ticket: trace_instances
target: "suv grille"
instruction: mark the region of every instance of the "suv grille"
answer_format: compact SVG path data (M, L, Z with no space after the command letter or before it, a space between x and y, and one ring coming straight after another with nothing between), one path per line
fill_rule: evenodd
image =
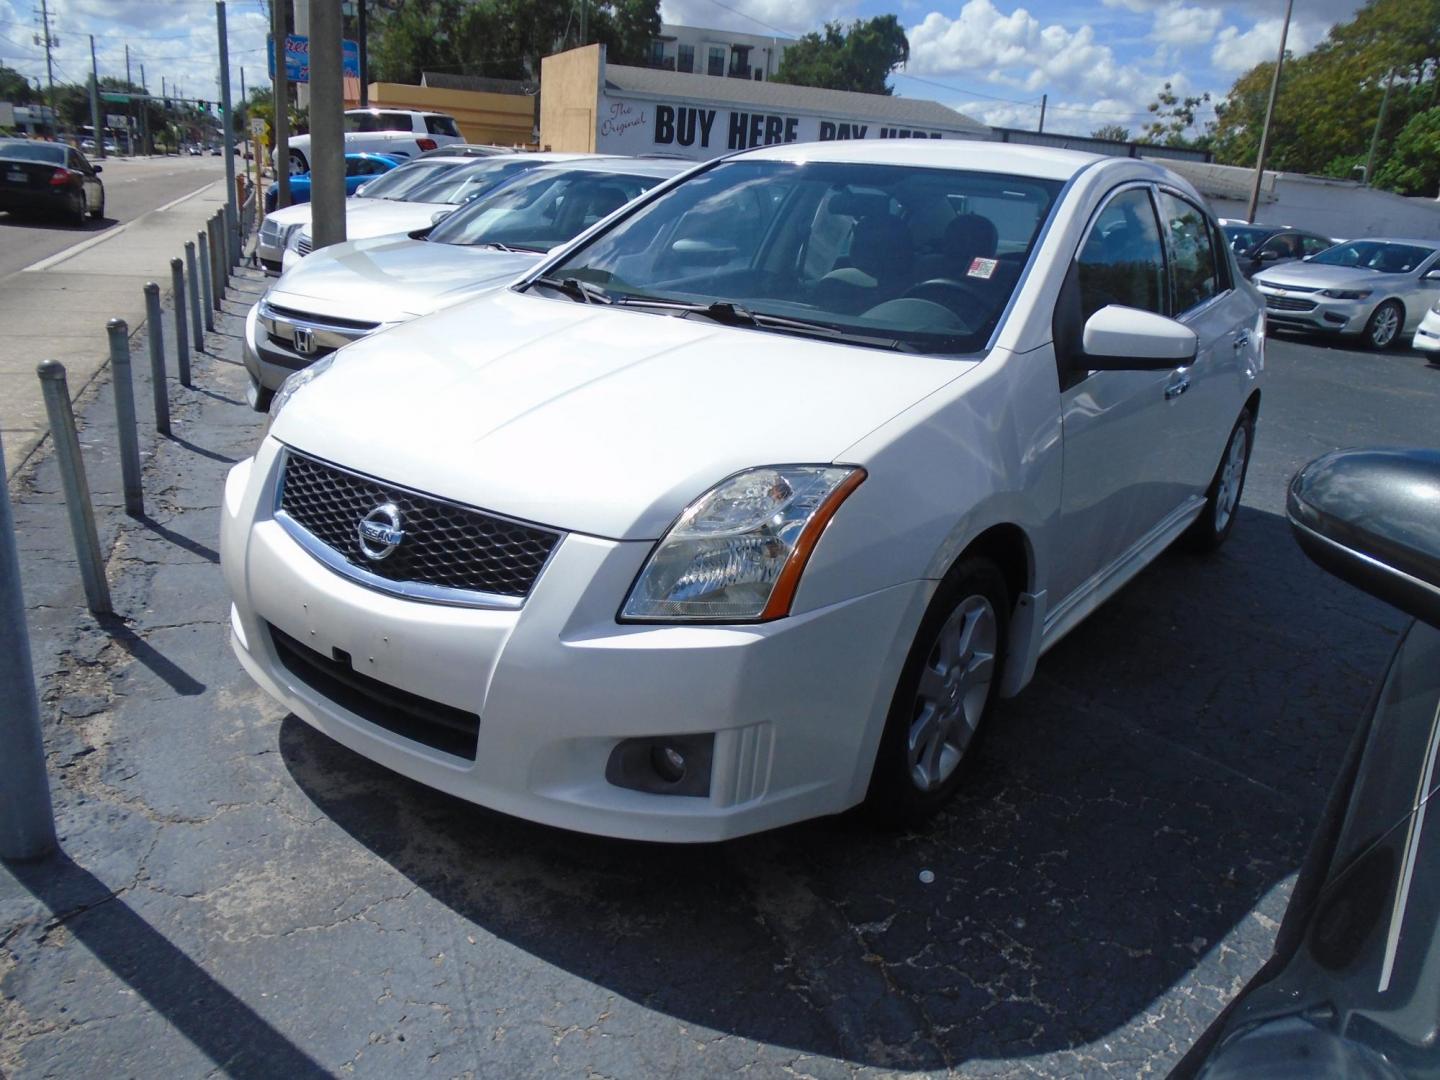
M313 248L313 242L310 236L302 233L297 242L297 250L300 256L305 256L311 253Z
M1313 311L1317 306L1316 302L1312 300L1276 296L1272 294L1265 294L1266 307L1272 310L1298 312Z
M434 589L524 599L563 534L510 520L353 473L287 450L281 478L280 509L315 540L363 574L395 583L394 592L438 601L466 602L467 597L436 595ZM404 536L387 556L374 561L361 552L358 529L362 518L389 502L397 509Z

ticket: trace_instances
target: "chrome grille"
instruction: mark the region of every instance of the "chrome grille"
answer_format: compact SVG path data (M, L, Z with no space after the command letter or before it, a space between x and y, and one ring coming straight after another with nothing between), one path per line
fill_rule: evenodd
M402 595L441 602L481 604L486 596L519 603L528 593L563 534L493 515L342 469L292 451L285 452L278 505L283 525L293 522L324 549L312 552L341 572ZM361 552L358 530L362 518L387 502L397 509L404 537L387 557L374 561ZM326 551L340 558L325 558Z
M1265 294L1266 307L1272 310L1298 312L1304 312L1314 310L1318 304L1313 300L1276 296L1272 294Z

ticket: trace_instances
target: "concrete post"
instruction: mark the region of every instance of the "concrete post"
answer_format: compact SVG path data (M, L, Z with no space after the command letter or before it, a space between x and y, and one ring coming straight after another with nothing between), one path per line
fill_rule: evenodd
M199 249L199 263L202 285L202 306L204 314L204 326L207 331L214 332L214 311L215 307L212 288L212 259L206 230L197 231L197 241Z
M311 124L311 174L312 234L314 251L346 240L341 19L339 0L310 0Z
M227 195L225 210L228 267L234 267L238 260L238 226L239 216L235 181L234 148L234 128L232 111L225 2L217 0L215 5L217 22L223 137L223 157L225 164Z
M4 782L0 784L0 860L34 860L51 852L57 843L45 762L40 716L29 643L13 517L7 486L0 482L0 638L7 644L0 651L0 700L6 703L0 711L0 741L5 747L6 765ZM6 476L3 449L0 445L0 477Z
M272 143L274 147L273 161L278 186L276 208L283 208L291 204L289 173L288 87L285 60L286 21L285 12L287 5L282 2L272 2L272 39L275 52L275 76L273 84L274 122L272 134Z
M186 271L188 278L189 311L195 351L200 352L205 351L201 314L199 284L196 259L196 249L194 241L188 241L184 244Z
M164 358L163 329L161 318L160 289L158 283L151 281L143 287L147 313L146 318L152 381L152 390L156 429L159 434L170 435L170 424L166 367Z
M227 279L222 270L222 256L223 238L221 232L217 227L217 216L213 215L207 222L206 227L209 238L209 248L211 261L212 291L213 309L219 312L222 308L222 301Z
M179 381L187 388L191 386L190 365L183 263L179 256L170 260L174 306L174 325L177 342L177 353Z
M69 521L89 610L96 615L112 613L112 608L78 436L72 411L65 369L59 362L51 360L39 364L36 371L40 379L64 491Z
M128 515L138 518L144 515L142 480L132 376L128 326L125 320L114 318L107 322L121 462L125 507Z

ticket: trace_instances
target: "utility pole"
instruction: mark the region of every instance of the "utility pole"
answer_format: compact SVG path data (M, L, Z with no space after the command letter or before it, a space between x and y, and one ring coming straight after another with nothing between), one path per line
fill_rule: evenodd
M358 4L357 34L358 38L359 92L359 107L368 107L368 45L367 10L368 0L357 0Z
M310 0L310 88L311 92L310 159L313 246L315 250L344 241L346 237L343 129L343 73L340 0Z
M1386 83L1379 112L1373 133L1365 168L1364 179L1367 186L1371 186L1381 132L1394 79L1394 72L1391 68L1386 74Z
M232 118L225 0L216 0L216 9L221 88L222 155L224 160L227 186L226 223L230 242L229 250L236 253L239 249L239 211L236 191L233 142L231 136Z
M56 113L53 77L52 46L59 46L51 31L48 13L48 0L41 0L42 34L43 34L46 63L48 103L52 113L52 127L58 132L58 113Z
M308 39L311 31L310 0L293 0L294 26L295 36ZM309 108L311 88L307 82L297 82L295 91L297 107L304 109ZM281 2L281 0L272 0L272 2Z
M1042 97L1039 116L1038 133L1043 133L1046 111L1048 100L1048 94L1042 94Z
M282 208L290 205L288 129L288 87L285 60L286 25L284 0L271 0L272 11L273 91L274 120L272 135L273 159L278 187L276 208Z
M90 97L92 124L96 152L102 160L106 157L104 136L100 118L98 88L98 79L94 41L94 35L89 35L92 66L90 78Z
M1293 5L1293 0L1287 0L1286 8L1275 66L1261 136L1257 157L1256 167L1246 220L1253 223L1257 212L1274 110L1277 99Z
M141 142L147 156L153 153L153 148L150 141L149 132L148 110L150 103L143 62L140 69L142 92L144 96L139 116L139 126L141 138Z

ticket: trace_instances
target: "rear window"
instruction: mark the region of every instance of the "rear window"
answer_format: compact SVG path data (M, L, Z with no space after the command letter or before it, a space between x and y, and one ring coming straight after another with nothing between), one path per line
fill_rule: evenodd
M451 117L443 115L427 115L425 119L426 129L429 134L456 137L461 137L455 122Z
M0 156L12 160L31 161L57 165L65 165L67 147L59 144L26 140L0 140Z
M375 112L347 112L344 118L346 132L371 132L394 131L408 132L413 130L413 122L410 113L385 111Z

